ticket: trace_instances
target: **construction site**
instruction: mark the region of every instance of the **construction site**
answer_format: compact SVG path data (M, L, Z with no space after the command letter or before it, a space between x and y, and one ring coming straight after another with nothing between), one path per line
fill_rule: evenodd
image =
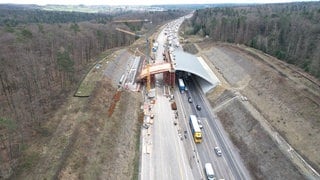
M51 138L41 150L41 157L37 166L31 173L22 175L23 179L41 179L52 177L63 179L155 179L180 179L194 179L205 178L203 167L206 161L212 162L217 178L236 179L319 179L320 159L318 154L320 133L320 82L298 69L264 53L242 45L209 42L199 37L190 37L182 42L175 24L168 23L160 27L158 31L148 37L144 37L133 32L121 29L117 30L132 36L140 37L134 44L127 48L113 49L93 67L84 79L73 97L56 113L55 118L47 127L58 127ZM196 114L204 127L203 143L195 145L188 123L189 114ZM222 158L214 156L214 146L222 147ZM183 79L187 89L180 90L177 79ZM179 19L175 23L181 24L184 19ZM170 172L165 168L177 168ZM219 140L221 135L225 140Z

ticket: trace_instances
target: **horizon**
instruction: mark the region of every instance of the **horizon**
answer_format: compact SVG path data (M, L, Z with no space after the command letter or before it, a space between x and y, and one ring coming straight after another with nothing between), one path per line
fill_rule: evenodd
M73 5L96 6L103 6L107 5L112 6L139 6L162 5L199 5L204 4L202 5L209 4L270 4L283 3L306 2L317 2L317 0L245 0L235 1L237 2L230 0L201 0L197 1L191 0L177 0L173 2L169 0L152 0L147 2L142 0L131 1L127 0L119 0L115 2L111 0L107 0L103 2L96 3L89 0L71 0L67 1L61 0L56 0L55 3L51 3L50 1L46 0L0 0L0 4L4 4L25 5L37 5L41 6L52 5Z

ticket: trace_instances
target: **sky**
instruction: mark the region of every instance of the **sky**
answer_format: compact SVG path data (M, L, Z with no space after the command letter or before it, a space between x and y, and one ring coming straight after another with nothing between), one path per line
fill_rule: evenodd
M149 5L170 4L207 4L228 3L276 3L287 2L302 1L306 1L304 0L0 0L0 4L8 3L21 4L35 4L39 5L54 4L73 5L77 5L81 4L86 5Z

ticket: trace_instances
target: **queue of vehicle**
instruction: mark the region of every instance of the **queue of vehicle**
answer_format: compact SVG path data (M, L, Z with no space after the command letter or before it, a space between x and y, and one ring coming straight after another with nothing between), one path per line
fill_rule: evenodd
M202 135L203 128L202 119L198 118L195 114L191 114L190 116L189 114L189 124L193 139L196 144L202 143L203 139L203 133ZM167 48L169 49L170 55L174 61L174 49L180 47L179 41L177 37L174 33L175 31L176 33L178 29L175 25L171 24L166 28L165 33L166 37L167 35ZM206 179L211 180L215 180L216 176L214 172L214 168L210 162L206 162L204 165L204 170L206 178ZM185 81L187 78L186 79L183 77L179 77L177 80L179 90L181 94L187 94L188 89L187 85ZM199 112L200 112L202 108L201 105L193 101L192 97L189 96L187 99L189 104L193 104L194 103L193 107ZM217 146L216 147L212 147L212 153L221 158L222 154L222 153L221 149Z

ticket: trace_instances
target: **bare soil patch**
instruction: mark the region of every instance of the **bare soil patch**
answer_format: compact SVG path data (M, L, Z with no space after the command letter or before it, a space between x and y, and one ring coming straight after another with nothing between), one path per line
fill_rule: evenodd
M98 85L93 97L91 97L87 108L86 113L90 114L90 118L86 121L82 122L79 128L81 132L78 137L75 143L75 147L66 162L59 175L60 179L72 179L73 176L77 179L121 179L132 178L134 173L133 168L135 153L136 139L139 130L138 121L138 115L140 104L138 95L124 91L119 101L116 105L113 113L109 118L108 109L104 104L110 104L112 100L112 96L106 96L106 94L113 92L108 88L109 84L105 81Z
M317 83L318 81L296 68L261 52L241 45L221 44L223 43L215 44L204 42L196 45L201 50L199 54L204 56L210 66L214 66L215 71L223 80L227 85L222 84L219 93L215 92L208 94L211 104L214 108L223 102L234 97L232 94L239 94L246 97L253 106L282 137L319 172L320 170L320 157L318 151L320 147L320 88ZM280 167L285 166L292 167L284 155L277 151L275 146L259 126L255 124L253 127L246 122L257 123L257 120L252 119L245 109L238 107L242 104L231 102L219 111L218 115L227 130L233 137L234 142L240 150L243 157L250 170L254 167L253 172L255 178L279 179L295 179L300 176L298 171L291 172ZM261 163L259 159L263 159L265 163ZM251 153L242 154L247 151ZM254 161L254 157L259 158ZM270 173L275 175L270 177ZM265 148L266 153L263 152Z
M272 140L255 118L251 115L238 99L234 99L227 106L217 113L217 115L223 123L224 127L229 134L233 141L236 146L240 149L240 153L241 157L245 159L246 166L247 166L249 171L253 174L253 179L303 179L303 177L298 171L294 165L282 153L277 146Z

